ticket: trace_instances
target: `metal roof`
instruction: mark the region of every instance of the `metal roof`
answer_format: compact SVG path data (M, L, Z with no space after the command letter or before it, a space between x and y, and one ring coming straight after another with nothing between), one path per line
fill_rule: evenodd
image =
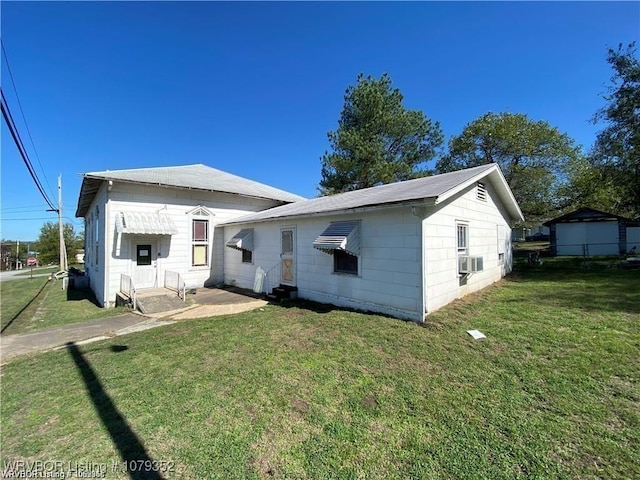
M226 243L226 246L232 248L239 250L246 250L253 251L253 229L244 229L239 231L236 235Z
M356 256L360 254L360 230L358 221L348 221L346 222L331 222L329 226L324 230L322 234L315 239L312 246L326 253L333 253L334 250L341 250Z
M427 201L437 204L442 202L480 180L491 183L514 221L523 221L524 217L508 185L497 164L489 164L458 171L379 186L301 201L242 216L226 223L228 225L265 221L274 219L322 214L378 206Z
M202 164L180 166L147 168L92 172L82 174L83 179L76 213L76 217L83 217L101 185L105 181L116 181L157 186L190 189L206 191L215 191L252 197L279 201L285 203L296 202L305 198L258 182L257 182L222 171Z
M632 222L632 220L618 215L601 211L586 207L584 207L555 218L542 224L548 226L559 223L589 222L602 221L612 221L623 220L628 222Z
M144 212L128 212L118 212L116 215L116 230L118 233L139 234L171 235L179 233L177 227L168 215L160 213Z

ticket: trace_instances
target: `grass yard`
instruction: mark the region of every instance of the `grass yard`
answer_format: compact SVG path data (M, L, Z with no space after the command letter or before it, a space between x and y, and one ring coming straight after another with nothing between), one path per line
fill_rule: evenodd
M596 266L586 271L575 262L546 261L538 268L526 268L496 285L431 315L424 326L379 316L343 311L313 304L268 307L239 315L190 321L93 344L16 359L2 367L2 461L31 460L90 463L107 469L106 478L127 478L126 473L110 468L124 458L154 461L168 472L146 476L131 470L130 478L231 479L298 478L302 479L367 478L393 479L466 478L640 478L640 273ZM480 329L488 338L474 342L465 330Z
M89 289L75 290L62 290L62 280L49 280L46 276L7 281L0 284L0 322L2 334L7 335L22 333L31 333L39 330L61 325L108 317L123 313L126 309L104 309L97 305L93 294Z

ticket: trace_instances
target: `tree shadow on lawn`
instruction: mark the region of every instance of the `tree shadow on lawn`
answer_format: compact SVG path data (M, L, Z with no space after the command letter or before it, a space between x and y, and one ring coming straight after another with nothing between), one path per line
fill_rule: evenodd
M111 437L112 441L117 448L130 478L134 480L164 480L161 474L152 467L156 464L149 455L141 441L128 424L126 420L117 408L104 388L100 380L83 354L75 343L71 342L66 345L84 382L88 394L100 419ZM127 346L115 346L110 349L115 353L127 350Z

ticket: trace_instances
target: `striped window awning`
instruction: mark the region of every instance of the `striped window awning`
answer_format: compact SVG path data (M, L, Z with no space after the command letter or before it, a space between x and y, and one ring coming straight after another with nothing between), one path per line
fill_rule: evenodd
M313 243L313 247L318 249L326 253L332 254L337 249L356 256L360 254L360 221L346 221L344 222L332 222L324 231L321 235L317 237Z
M172 220L167 214L146 212L118 212L116 216L116 231L120 234L140 234L163 235L173 235L178 233L178 229Z
M246 250L253 251L253 229L242 229L226 243L226 246L232 248L240 250Z

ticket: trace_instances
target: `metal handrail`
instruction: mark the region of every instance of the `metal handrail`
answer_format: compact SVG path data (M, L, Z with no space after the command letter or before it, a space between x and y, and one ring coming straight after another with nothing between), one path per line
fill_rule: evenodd
M136 310L137 305L136 296L136 289L133 282L131 277L125 274L121 274L120 285L120 292L128 296L132 304L133 310Z
M265 280L263 285L264 293L268 293L274 288L280 284L281 280L281 261L266 271L265 276Z
M179 272L171 271L165 271L164 287L173 291L177 292L178 296L184 301L186 301L186 285L182 277Z

